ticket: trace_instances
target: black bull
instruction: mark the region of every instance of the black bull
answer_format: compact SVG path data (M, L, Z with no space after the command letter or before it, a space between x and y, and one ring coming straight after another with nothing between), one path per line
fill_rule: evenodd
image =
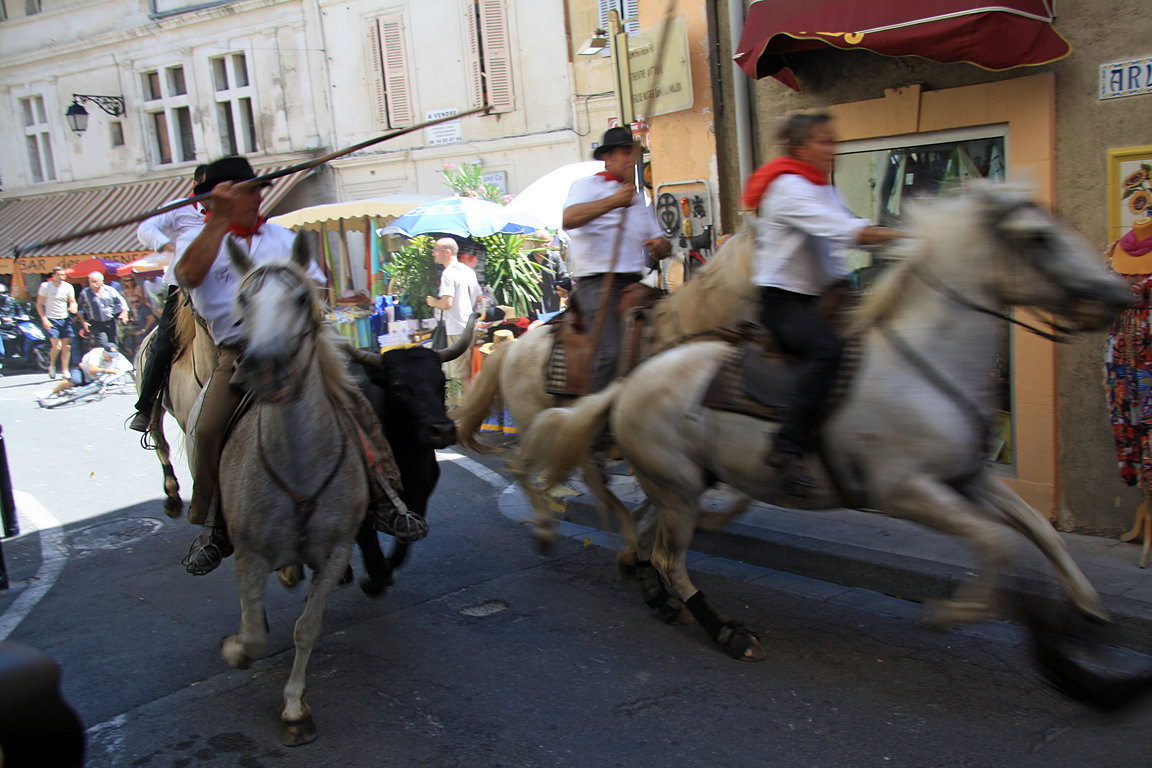
M377 355L357 351L352 358L359 364L349 368L379 418L385 435L392 448L404 487L399 496L411 511L423 517L440 473L434 449L447 447L456 441L455 427L445 408L445 380L441 364L469 350L473 326L471 322L455 346L438 352L420 347L393 350ZM384 556L371 521L366 518L356 536L367 574L359 584L366 595L377 596L393 583L392 572L404 562L408 549L407 543L395 542L391 556Z

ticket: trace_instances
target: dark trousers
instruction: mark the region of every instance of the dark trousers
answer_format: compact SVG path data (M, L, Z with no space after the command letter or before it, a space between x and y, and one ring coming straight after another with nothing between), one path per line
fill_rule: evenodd
M776 439L776 450L783 453L801 453L814 447L816 425L822 406L835 379L845 343L818 313L818 297L795 293L776 288L762 288L760 300L760 316L762 324L773 333L780 347L786 352L799 358L798 375L781 428Z
M89 320L90 344L90 348L103 347L110 343L114 344L118 344L117 328L116 326L117 322L116 317L105 321Z
M607 386L614 379L619 357L621 328L619 316L616 310L621 292L628 286L638 282L641 276L634 273L617 273L612 276L610 295L605 305L606 313L597 347L593 355L588 393L596 392ZM591 336L594 332L608 274L598 274L579 278L573 295L577 297L579 310L585 326L585 332Z
M151 348L151 352L146 362L141 377L140 396L136 404L136 410L143 413L150 413L154 403L166 380L175 352L174 324L177 310L180 299L179 288L175 286L170 286Z

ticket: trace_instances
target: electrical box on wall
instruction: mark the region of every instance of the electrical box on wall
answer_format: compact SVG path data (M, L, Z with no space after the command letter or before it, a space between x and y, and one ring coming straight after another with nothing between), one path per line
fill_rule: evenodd
M671 241L672 257L664 261L661 269L664 286L670 290L676 290L685 280L690 279L692 271L706 263L712 256L714 244L714 229L710 189L707 180L696 179L662 184L656 188L655 203L657 219L665 235Z

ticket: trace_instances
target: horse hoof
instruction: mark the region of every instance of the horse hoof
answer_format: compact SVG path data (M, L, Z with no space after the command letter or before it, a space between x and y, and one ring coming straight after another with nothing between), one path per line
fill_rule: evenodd
M725 650L733 659L750 662L761 661L767 659L767 654L755 633L744 627L733 628L732 633L725 644Z
M316 740L317 734L313 719L310 715L300 721L283 721L282 744L289 747L301 746Z
M986 603L973 601L942 600L944 601L925 601L929 608L929 612L922 621L925 625L934 629L946 629L959 624L977 623L991 618L991 613Z
M176 519L181 517L183 510L183 503L178 499L167 499L164 505L164 512L169 518Z
M223 637L220 643L221 655L230 667L243 670L248 668L252 661L252 657L244 651L242 643L238 640L236 635Z
M303 580L303 567L299 564L295 564L279 569L277 573L278 579L282 586L287 589L292 589L299 585Z

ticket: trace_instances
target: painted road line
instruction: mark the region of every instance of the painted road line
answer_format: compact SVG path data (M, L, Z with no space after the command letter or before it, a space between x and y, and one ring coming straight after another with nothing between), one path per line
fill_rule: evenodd
M5 640L19 625L54 585L68 559L67 539L60 522L31 495L21 491L13 491L17 512L31 524L33 529L40 532L41 564L34 581L29 582L16 599L0 617L0 641Z

